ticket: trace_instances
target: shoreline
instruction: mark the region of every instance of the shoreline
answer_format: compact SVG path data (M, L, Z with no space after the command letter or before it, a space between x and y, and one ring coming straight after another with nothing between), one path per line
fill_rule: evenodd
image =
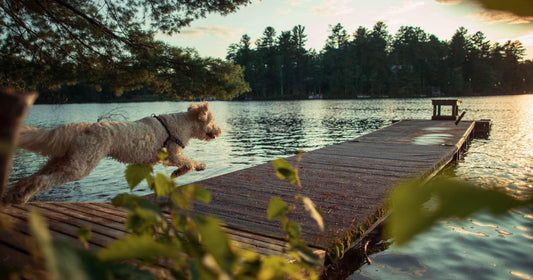
M365 100L398 99L422 99L426 98L439 99L455 98L474 97L488 97L509 96L513 96L533 94L533 92L526 92L528 93L492 94L476 94L456 96L452 95L442 96L407 96L403 97L387 96L383 96L359 98L356 97L352 98L311 98L313 99L305 98L271 98L259 99L239 100L241 99L228 100L208 99L207 101L243 102L258 101L303 101L310 100L308 101L317 100ZM73 102L48 102L37 99L34 105L52 105L75 104L99 104L122 103L132 103L155 102L184 102L201 101L206 100L201 98L193 99L163 98L165 97L154 95L143 97L137 97L133 98L129 97L123 97L112 100L88 100L84 101L76 100Z

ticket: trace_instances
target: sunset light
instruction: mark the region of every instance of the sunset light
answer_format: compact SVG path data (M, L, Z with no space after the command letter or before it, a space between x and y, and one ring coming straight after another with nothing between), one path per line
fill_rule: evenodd
M241 8L235 13L226 16L214 15L195 21L179 33L171 36L158 34L158 38L180 47L195 47L201 55L224 58L229 44L237 42L244 33L250 36L253 41L260 37L266 27L271 26L278 32L290 30L297 25L303 25L308 36L307 47L319 51L323 48L331 27L339 22L351 34L360 26L371 28L377 21L383 21L387 24L389 33L393 36L401 26L419 27L429 34L433 34L441 40L450 40L455 31L460 27L464 27L472 34L478 31L483 32L491 42L504 43L508 40L520 40L526 49L526 58L533 59L533 17L519 17L509 12L488 10L482 8L473 1L455 0L404 0L400 1L390 0L369 1L359 0L302 0L298 1L278 0L254 1L249 5Z

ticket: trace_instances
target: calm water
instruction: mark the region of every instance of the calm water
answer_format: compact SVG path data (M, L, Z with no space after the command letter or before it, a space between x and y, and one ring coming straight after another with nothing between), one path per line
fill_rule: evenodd
M305 101L283 102L210 102L211 107L223 132L221 137L210 143L193 141L184 153L207 164L207 171L191 173L180 178L180 183L188 183L252 166L290 155L300 149L308 151L357 137L383 127L399 119L430 119L432 107L430 99L386 99L382 100ZM466 221L449 220L441 223L409 244L400 248L393 246L382 252L370 256L374 264L361 267L348 279L533 279L533 209L520 209L498 218L479 213ZM445 173L477 181L484 185L496 184L519 196L533 187L533 95L470 98L463 98L461 109L467 112L465 119L491 118L494 122L489 140L474 140L464 158L446 169ZM108 115L114 120L135 120L154 113L159 114L186 110L188 103L163 102L159 103L35 105L28 114L26 124L39 127L52 127L74 121L96 121L101 115ZM69 183L39 194L33 199L41 201L108 201L117 194L129 190L123 176L125 165L106 158L90 175L77 182ZM47 159L19 149L15 156L12 180L32 174ZM148 193L145 186L135 191L140 194ZM157 171L171 172L159 166Z

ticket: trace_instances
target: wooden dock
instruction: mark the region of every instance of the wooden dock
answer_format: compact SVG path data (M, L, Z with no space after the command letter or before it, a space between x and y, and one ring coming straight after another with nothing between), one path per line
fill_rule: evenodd
M405 120L347 142L304 153L298 167L303 187L302 194L311 198L322 213L326 227L325 231L320 231L315 223L301 207L291 214L291 218L300 223L302 230L302 237L315 252L323 257L325 270L331 275L343 259L333 258L327 252L344 242L343 252L346 256L361 255L363 245L383 219L382 208L390 189L401 180L414 177L428 179L459 155L474 130L474 122L464 121L457 125L451 121ZM211 191L212 201L208 204L195 204L195 211L201 214L214 215L226 223L225 227L231 239L253 248L264 254L281 254L284 244L278 221L267 221L266 210L271 196L278 196L287 201L292 201L296 191L296 187L278 179L271 163L261 165L219 176L195 183ZM7 214L15 224L21 236L30 234L25 223L30 208L37 208L48 221L53 237L60 240L76 240L76 231L81 226L89 226L92 230L92 236L89 242L90 249L97 250L112 241L127 234L122 225L126 217L126 212L115 208L108 203L54 203L35 202L1 209L0 213ZM31 264L27 249L18 236L0 234L0 264L26 266ZM296 155L285 159L292 164L296 164ZM351 239L348 246L347 239Z

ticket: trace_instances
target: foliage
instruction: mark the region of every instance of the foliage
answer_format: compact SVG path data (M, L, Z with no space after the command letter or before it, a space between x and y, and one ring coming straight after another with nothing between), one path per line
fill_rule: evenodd
M375 97L396 97L429 96L435 93L456 96L482 94L520 93L533 91L533 69L531 60L524 61L525 49L520 41L509 41L503 44L489 42L481 31L470 35L464 27L458 28L450 41L444 41L418 27L401 26L394 35L390 35L384 22L378 22L370 29L360 26L351 34L339 23L330 27L330 33L323 48L319 53L305 48L305 27L298 25L291 31L283 31L276 38L276 30L268 26L262 36L256 42L256 48L251 47L251 38L245 34L237 44L229 46L227 58L236 64L243 66L245 79L250 85L252 91L245 96L254 99L284 99L305 98L313 94L320 94L325 98L354 98L360 95Z
M533 195L526 199L518 199L498 189L483 189L468 183L449 179L439 179L422 186L419 182L407 182L395 188L389 198L388 205L390 215L387 221L386 230L387 234L394 239L396 244L402 245L409 241L418 234L428 229L440 220L450 218L458 218L463 219L479 211L486 211L494 215L502 215L515 208L533 206Z
M187 97L192 94L197 95L199 90L207 90L212 97L232 98L246 90L247 86L239 75L241 69L223 61L209 58L203 60L192 50L179 49L154 40L154 34L158 32L175 33L195 19L214 13L226 14L236 11L239 6L248 4L249 0L197 1L174 0L152 1L118 0L92 0L88 1L68 0L27 1L23 0L0 0L0 70L0 85L36 90L56 96L70 86L79 84L92 87L97 91L103 90L117 96L125 92L141 89L154 93Z
M96 253L67 244L53 241L44 219L35 211L31 212L29 220L31 232L35 239L39 249L36 253L44 260L46 270L53 279L147 279L162 278L185 279L316 279L320 260L300 237L300 226L286 217L296 206L287 204L274 196L267 210L268 219L280 219L288 243L285 252L286 256L263 256L254 251L239 247L237 243L231 243L220 222L216 217L194 215L193 208L195 203L209 203L211 199L210 193L202 187L194 185L177 186L173 180L161 173L154 174L152 167L147 165L129 165L124 175L132 191L144 180L157 196L156 201L128 193L118 195L112 201L113 205L126 209L129 213L124 226L130 233L124 237L113 242ZM277 172L289 178L301 188L296 169L282 159L273 162ZM309 199L298 194L294 200L301 200L322 229L322 219ZM83 244L87 244L91 234L90 229L82 227L78 231L78 237ZM69 259L69 266L64 265L65 259Z

